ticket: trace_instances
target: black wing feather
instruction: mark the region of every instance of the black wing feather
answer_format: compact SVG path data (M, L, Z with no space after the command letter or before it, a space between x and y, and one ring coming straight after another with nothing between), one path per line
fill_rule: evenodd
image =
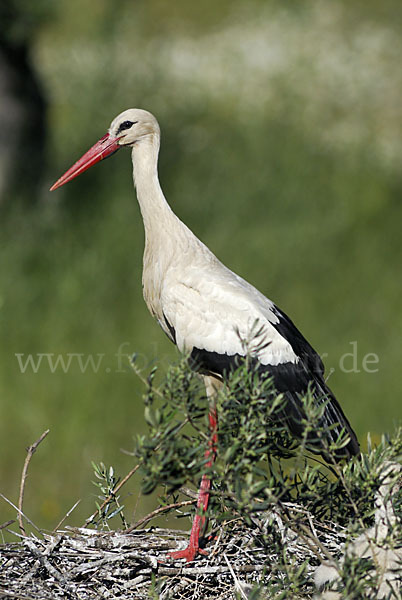
M348 445L343 449L338 452L339 457L350 456L356 455L360 453L359 445L357 437L337 400L325 381L324 376L324 366L320 357L286 314L282 312L276 305L273 312L279 317L279 322L273 325L278 332L289 342L293 350L300 360L299 367L304 368L304 375L301 379L312 385L312 389L314 396L318 402L326 402L326 406L322 419L322 425L328 430L333 441L337 439L343 428L350 438ZM298 404L302 411L302 404L297 396L296 404Z
M345 447L338 451L336 457L340 459L358 454L360 452L357 438L351 426L334 395L325 383L324 374L324 366L319 356L289 318L275 306L273 311L279 319L278 323L272 324L279 333L288 341L299 360L297 363L287 362L275 365L259 365L258 370L262 373L267 373L272 377L276 391L284 394L288 401L285 405L283 417L292 433L300 437L302 433L302 419L306 417L303 405L303 397L310 387L314 397L318 403L327 403L320 424L328 431L329 441L336 441L344 429L351 440ZM204 373L222 377L239 367L245 357L238 354L230 355L193 348L190 359L193 368ZM316 451L325 457L325 451L319 443Z

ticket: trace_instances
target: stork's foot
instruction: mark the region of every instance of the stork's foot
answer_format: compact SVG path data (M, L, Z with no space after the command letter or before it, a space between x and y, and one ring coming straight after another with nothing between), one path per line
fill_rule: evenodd
M171 558L176 559L184 559L188 562L192 562L198 554L204 555L208 555L208 552L204 550L197 545L190 542L188 546L183 550L171 552L167 555Z

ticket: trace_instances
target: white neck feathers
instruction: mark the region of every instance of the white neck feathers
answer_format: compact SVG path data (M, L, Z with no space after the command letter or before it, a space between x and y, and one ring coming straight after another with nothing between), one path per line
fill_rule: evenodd
M137 196L144 223L146 236L148 236L155 227L169 226L169 222L172 218L177 219L167 202L160 186L157 167L159 148L160 143L158 134L154 134L145 136L134 145L132 150L133 172L134 182L137 192Z

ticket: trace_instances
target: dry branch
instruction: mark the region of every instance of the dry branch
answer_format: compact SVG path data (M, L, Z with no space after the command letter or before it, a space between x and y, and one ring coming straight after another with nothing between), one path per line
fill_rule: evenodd
M139 520L123 532L126 533L130 533L141 526L145 524L151 520L159 514L175 509L194 504L195 500L190 500L186 501L183 501L162 506L155 510L150 513Z
M23 522L23 501L28 467L32 457L40 443L43 441L48 434L50 430L44 431L40 437L33 444L27 448L27 456L26 456L22 472L20 484L20 488L18 506L18 517L19 527L22 535L26 536L25 528Z

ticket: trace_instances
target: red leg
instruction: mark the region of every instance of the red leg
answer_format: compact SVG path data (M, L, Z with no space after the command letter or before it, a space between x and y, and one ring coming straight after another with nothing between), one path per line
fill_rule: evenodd
M199 548L199 539L206 520L205 513L207 509L209 500L209 493L211 481L206 475L203 475L200 486L197 501L197 511L193 523L190 535L189 543L186 549L169 553L169 556L176 559L186 559L187 563L193 561L197 554L207 554L205 551ZM207 466L211 467L215 460L217 447L217 416L215 402L210 406L209 419L209 427L211 436L209 441L208 448L205 453L205 457L208 458Z

